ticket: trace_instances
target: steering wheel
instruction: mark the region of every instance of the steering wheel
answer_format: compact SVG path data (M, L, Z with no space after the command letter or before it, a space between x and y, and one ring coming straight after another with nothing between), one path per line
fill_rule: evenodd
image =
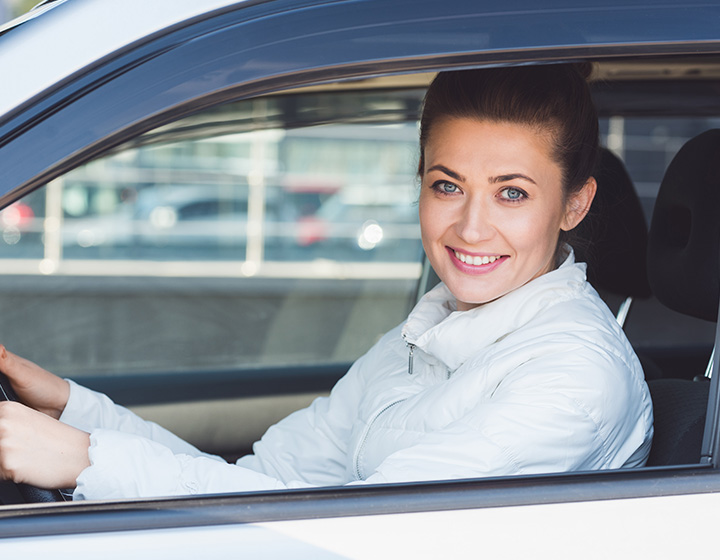
M26 503L39 503L62 502L66 501L65 496L58 490L52 490L44 489L21 483L15 484L18 491ZM4 374L0 373L0 401L19 401L8 379Z

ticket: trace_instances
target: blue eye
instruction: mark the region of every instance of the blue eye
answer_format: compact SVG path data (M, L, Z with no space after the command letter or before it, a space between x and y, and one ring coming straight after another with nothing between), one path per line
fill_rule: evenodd
M458 192L459 188L455 185L449 182L445 181L437 181L430 187L434 190L442 194L453 194Z
M502 190L502 197L507 200L512 201L516 201L521 200L528 197L526 193L520 189L511 187L509 187Z

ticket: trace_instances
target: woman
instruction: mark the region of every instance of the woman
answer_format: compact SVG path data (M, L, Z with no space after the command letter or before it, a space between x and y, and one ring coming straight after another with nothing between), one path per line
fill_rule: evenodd
M424 296L403 324L385 335L337 384L331 394L271 427L250 454L233 465L201 452L158 426L145 422L101 395L59 378L2 349L0 363L24 404L4 403L0 406L0 477L44 487L75 487L75 499L173 495L331 485L426 480L643 466L648 454L652 433L652 406L639 362L614 318L584 277L584 265L576 264L566 236L586 215L597 187L592 175L598 144L598 123L585 79L586 66L553 65L440 73L427 92L421 124L419 212L424 250L443 283Z

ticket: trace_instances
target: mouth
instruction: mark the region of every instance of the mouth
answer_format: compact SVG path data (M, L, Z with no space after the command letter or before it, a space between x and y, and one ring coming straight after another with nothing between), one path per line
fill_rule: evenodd
M507 255L502 255L498 254L494 255L489 254L483 255L471 255L457 250L450 247L446 247L450 255L455 266L463 272L471 274L478 274L490 272L499 266L503 262L509 258Z
M474 266L479 266L491 264L500 259L503 258L503 255L493 255L475 256L462 253L454 249L453 252L454 256L463 263Z

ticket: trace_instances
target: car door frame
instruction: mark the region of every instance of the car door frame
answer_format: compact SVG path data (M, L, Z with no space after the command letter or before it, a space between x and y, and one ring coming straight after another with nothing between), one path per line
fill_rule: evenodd
M360 79L391 73L423 72L488 64L513 64L614 56L720 53L720 42L713 22L720 18L720 6L705 8L702 18L664 2L631 7L593 3L581 8L532 9L535 3L525 2L514 12L498 1L480 8L474 1L459 1L449 6L442 3L384 2L377 0L334 2L279 0L267 3L255 2L157 34L95 64L27 103L0 121L0 167L4 169L0 207L8 204L49 181L141 133L219 103L308 85ZM635 470L317 489L145 500L0 508L0 537L44 535L242 523L278 520L471 509L507 506L720 492L717 370L712 382L705 449L712 458L710 464L648 468ZM457 26L457 33L446 33L449 22ZM288 35L278 40L275 29L283 29ZM516 33L512 39L502 35L510 29ZM613 8L624 10L620 20Z

